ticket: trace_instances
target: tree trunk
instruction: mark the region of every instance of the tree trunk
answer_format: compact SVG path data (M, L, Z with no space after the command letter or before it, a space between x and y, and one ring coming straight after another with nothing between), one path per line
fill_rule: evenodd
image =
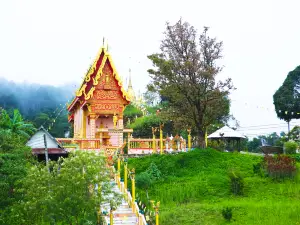
M205 148L205 132L203 130L199 129L198 132L198 141L197 146L201 148Z

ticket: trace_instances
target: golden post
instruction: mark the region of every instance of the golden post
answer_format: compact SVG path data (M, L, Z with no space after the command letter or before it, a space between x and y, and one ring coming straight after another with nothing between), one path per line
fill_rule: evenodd
M191 128L187 129L188 135L188 149L190 152L191 148L191 129L189 129Z
M113 225L113 210L111 208L110 213L110 225Z
M118 173L120 173L121 167L121 163L120 154L118 157L118 166L117 170L118 168Z
M155 133L157 130L157 128L152 127L153 139L152 143L153 153L156 153L156 141L155 138L156 140Z
M125 162L124 165L124 185L125 193L127 193L127 162Z
M132 189L132 208L134 208L135 198L135 169L132 169L131 174Z
M160 202L156 202L156 206L155 203L153 200L151 201L153 209L155 209L156 223L156 225L159 225L159 212Z
M118 154L117 169L117 182L119 189L121 187L120 180L121 179L120 172L121 162L120 155Z
M164 124L161 124L160 127L160 154L163 154L163 130L162 130L164 126Z

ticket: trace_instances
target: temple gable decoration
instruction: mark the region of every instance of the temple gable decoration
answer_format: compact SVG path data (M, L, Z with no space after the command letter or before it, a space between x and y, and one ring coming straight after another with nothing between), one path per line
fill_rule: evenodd
M82 143L82 147L91 143L94 145L88 147L98 149L104 146L113 146L120 147L123 143L123 134L124 130L123 121L123 112L125 108L130 102L129 96L123 87L121 79L116 70L110 55L104 47L102 47L93 63L89 68L80 87L76 92L76 96L68 107L69 115L69 122L73 123L74 133L74 138L80 139Z

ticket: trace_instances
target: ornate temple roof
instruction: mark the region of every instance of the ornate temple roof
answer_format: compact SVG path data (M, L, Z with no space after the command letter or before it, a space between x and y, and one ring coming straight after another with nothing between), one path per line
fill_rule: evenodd
M103 69L106 63L108 63L112 69L113 73L113 77L116 79L119 86L124 99L128 101L130 101L130 97L126 91L123 87L122 81L120 77L117 72L110 55L105 47L102 47L97 55L97 56L93 63L90 67L86 74L80 87L76 92L76 96L72 101L68 107L68 110L71 111L73 107L79 99L83 100L87 100L91 98L95 89L97 89L95 87L98 83L99 78L103 75Z

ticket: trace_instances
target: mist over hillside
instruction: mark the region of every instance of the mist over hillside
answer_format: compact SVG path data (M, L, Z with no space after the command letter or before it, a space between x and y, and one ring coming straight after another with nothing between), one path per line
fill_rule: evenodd
M67 121L67 116L66 103L74 97L75 85L71 83L58 86L44 85L28 83L27 82L17 83L13 81L9 81L3 78L0 78L0 106L9 112L10 112L14 109L18 109L26 120L31 121L37 127L42 125L46 128L50 128L51 133L56 136L61 136L70 129L70 127Z

